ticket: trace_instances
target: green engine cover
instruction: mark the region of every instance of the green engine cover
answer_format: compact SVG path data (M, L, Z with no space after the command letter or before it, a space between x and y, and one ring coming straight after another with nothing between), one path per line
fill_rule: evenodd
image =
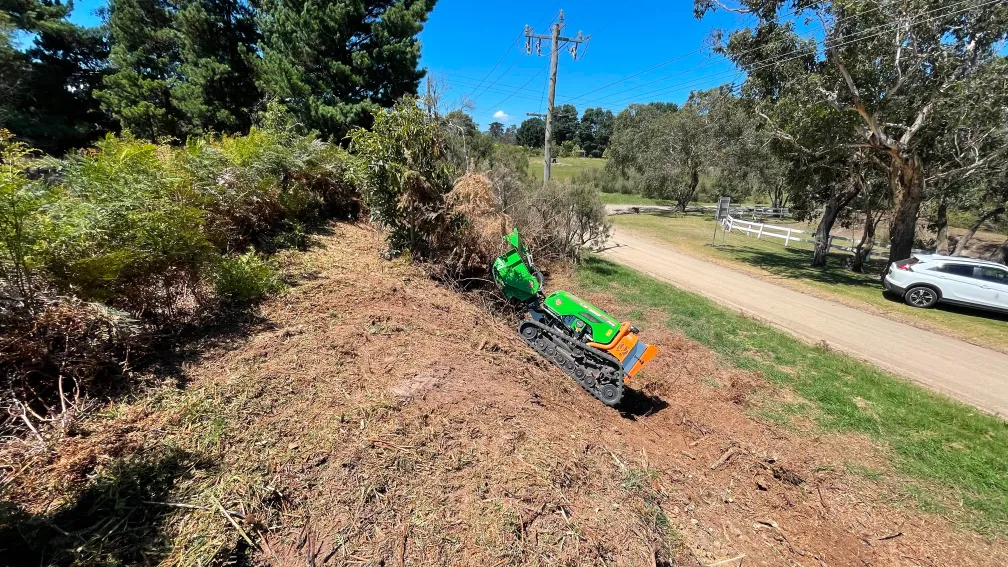
M611 342L620 329L620 323L604 312L593 305L568 292L560 290L549 295L544 302L544 308L563 320L566 325L576 333L581 331L586 325L590 327L593 342L607 344Z

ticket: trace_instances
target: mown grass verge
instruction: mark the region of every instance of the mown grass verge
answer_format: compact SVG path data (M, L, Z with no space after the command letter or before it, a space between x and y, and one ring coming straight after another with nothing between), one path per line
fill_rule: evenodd
M636 215L620 215L609 217L617 228L631 230L653 238L694 256L713 259L738 266L758 276L771 276L776 281L803 291L809 291L858 308L867 309L975 344L1008 353L1008 315L943 304L934 309L918 309L906 305L899 297L883 294L879 278L885 263L885 254L876 254L862 275L851 271L845 266L850 254L832 251L826 268L810 267L811 245L804 243L793 243L785 249L781 240L767 238L759 239L732 232L723 239L719 232L717 247L710 246L715 222L708 216L668 214L640 214ZM797 228L808 230L815 228L798 224Z
M575 272L580 283L587 288L608 293L629 307L640 310L657 309L668 315L665 324L712 349L728 363L742 369L757 372L771 381L788 387L812 404L811 416L825 432L865 434L890 449L895 470L917 480L937 493L930 499L943 513L962 518L970 528L985 534L1008 534L1008 423L931 392L849 356L807 345L776 329L727 310L706 299L596 257L588 257ZM922 487L905 486L906 496L911 496Z
M551 167L551 178L558 181L572 179L582 172L603 169L608 161L602 158L560 157ZM543 157L540 149L536 154L529 157L528 171L532 178L542 180L543 176Z

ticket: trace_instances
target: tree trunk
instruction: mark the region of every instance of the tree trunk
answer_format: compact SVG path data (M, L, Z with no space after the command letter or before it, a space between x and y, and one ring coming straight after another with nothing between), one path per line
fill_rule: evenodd
M936 215L935 226L937 231L936 244L936 254L946 256L949 254L948 230L947 204L944 198L939 204Z
M990 256L990 260L1004 264L1008 264L1008 239L1006 239L998 248L994 250Z
M778 186L771 190L772 208L777 209L781 209L786 205L787 195L785 188L782 186Z
M897 200L895 211L890 227L890 247L889 264L898 260L909 258L912 254L916 233L916 224L924 194L924 185L923 166L918 156L911 155L907 157L893 157L894 162L890 170L889 184Z
M874 246L874 238L878 222L881 218L881 214L877 217L873 218L872 211L868 210L865 217L865 224L862 237L855 250L855 254L851 266L851 270L857 273L863 273L865 264L869 255L872 251Z
M685 214L687 206L694 196L699 182L699 173L697 169L692 169L691 174L689 189L685 194L680 193L677 199L677 205L681 212Z
M1005 212L1005 206L1002 205L985 213L978 218L964 235L958 240L952 256L961 256L965 251L966 246L985 221L997 217Z
M829 252L829 242L832 228L842 209L846 203L841 203L837 197L833 197L826 204L822 219L821 219L815 234L815 245L811 265L814 267L826 267L826 259Z

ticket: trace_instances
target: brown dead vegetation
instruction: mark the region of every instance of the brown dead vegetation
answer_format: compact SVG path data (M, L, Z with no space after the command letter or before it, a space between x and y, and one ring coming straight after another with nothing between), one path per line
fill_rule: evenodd
M164 383L138 398L111 403L45 451L11 439L2 446L2 497L8 513L0 518L0 552L38 564L39 550L53 563L159 562L190 565L250 555L255 562L274 565L709 565L1005 565L1008 559L1004 541L987 541L895 500L885 482L850 472L850 464L889 475L884 454L865 439L781 427L754 417L765 403L789 395L756 375L724 366L708 349L661 327L657 313L634 321L662 352L631 386L637 390L620 413L601 406L522 344L509 321L430 281L408 263L380 261L381 236L361 226L336 225L311 253L290 256L289 272L301 274L301 284L262 306L261 316L150 377ZM615 315L627 316L624 307L603 296L586 296ZM99 510L100 516L73 521L72 511ZM95 496L115 493L118 508ZM133 544L133 554L109 549ZM550 288L568 284L558 275ZM95 484L117 488L94 493Z

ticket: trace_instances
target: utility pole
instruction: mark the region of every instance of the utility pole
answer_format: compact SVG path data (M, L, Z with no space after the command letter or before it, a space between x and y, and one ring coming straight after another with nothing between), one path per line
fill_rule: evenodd
M542 40L551 40L551 68L549 82L549 96L547 110L545 118L544 171L544 185L550 180L551 174L552 117L554 110L555 94L557 75L559 50L561 42L573 44L570 50L574 60L578 60L577 49L580 44L588 40L590 36L586 37L580 30L575 38L561 37L560 33L564 26L563 10L560 10L556 23L552 26L550 35L535 34L530 26L526 25L525 30L527 55L532 53L532 40L535 39L537 54L541 56Z

